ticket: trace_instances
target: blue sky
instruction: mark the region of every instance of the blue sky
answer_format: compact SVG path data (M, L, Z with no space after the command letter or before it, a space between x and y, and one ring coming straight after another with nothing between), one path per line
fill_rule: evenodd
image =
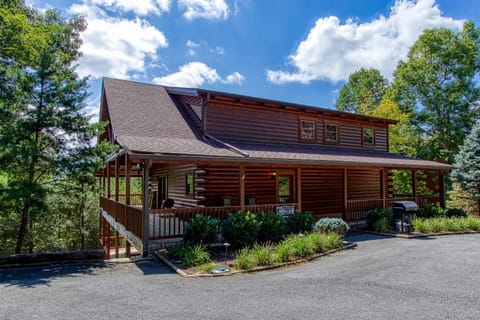
M101 80L103 76L176 86L196 87L323 107L332 108L339 91L350 73L362 67L375 67L390 79L399 59L404 59L410 47L425 28L446 27L459 31L464 20L469 19L480 25L480 1L468 0L307 0L76 0L69 1L52 0L31 0L26 1L40 9L53 8L61 10L66 17L76 13L87 16L88 28L82 35L84 43L81 49L84 55L79 62L78 73L83 76L90 75L90 89L92 94L88 102L91 112L98 110Z

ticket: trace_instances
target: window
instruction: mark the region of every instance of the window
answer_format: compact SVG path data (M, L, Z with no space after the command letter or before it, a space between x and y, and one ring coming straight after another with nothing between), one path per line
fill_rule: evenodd
M315 141L316 136L315 133L315 121L311 120L300 120L300 140L313 141Z
M374 145L375 141L374 136L375 136L375 132L374 129L370 128L363 128L363 135L362 142L363 140L363 145Z
M338 143L338 125L336 124L325 123L325 142L334 143Z
M192 173L189 173L185 174L185 194L188 195L193 196L194 194L194 174Z

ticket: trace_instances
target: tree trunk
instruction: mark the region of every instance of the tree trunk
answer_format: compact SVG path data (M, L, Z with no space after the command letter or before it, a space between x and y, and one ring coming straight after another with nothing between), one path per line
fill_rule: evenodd
M20 226L16 244L15 254L19 254L22 253L23 243L24 245L25 236L27 232L28 220L28 206L25 206L22 211Z

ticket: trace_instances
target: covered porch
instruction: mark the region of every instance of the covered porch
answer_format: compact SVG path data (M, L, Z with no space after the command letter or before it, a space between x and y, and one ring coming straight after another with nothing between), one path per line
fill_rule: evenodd
M372 209L391 206L395 200L412 200L420 205L432 203L444 206L443 170L431 170L425 171L420 169L352 166L347 167L314 165L295 165L280 163L219 163L179 160L142 159L138 156L131 157L128 153L121 152L107 160L107 166L101 174L101 183L104 193L100 198L100 243L109 253L112 243L115 247L122 246L121 241L115 239L124 239L127 255L131 244L144 255L148 254L149 245L156 241L182 237L185 223L198 213L223 219L229 214L241 210L257 213L264 212L274 212L279 207L289 206L301 211L311 211L317 219L328 215L340 217L347 221L353 221L365 219L367 212ZM392 169L408 171L410 175L410 194L395 195L393 185ZM418 175L429 177L432 190L427 194L418 192ZM141 192L132 192L132 178L141 179ZM174 206L170 208L161 207L165 199L174 199Z

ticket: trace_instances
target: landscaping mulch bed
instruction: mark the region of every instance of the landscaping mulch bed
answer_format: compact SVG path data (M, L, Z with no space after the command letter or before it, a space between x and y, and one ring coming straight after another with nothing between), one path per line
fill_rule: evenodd
M202 273L198 268L194 267L183 269L181 266L181 261L177 261L175 258L168 254L168 251L164 249L153 252L157 258L182 277L206 277L229 276L237 274L255 272L280 268L302 264L320 257L344 250L352 248L357 246L357 244L345 241L343 243L343 247L315 254L307 258L303 258L281 263L277 263L273 265L263 266L256 267L248 270L237 270L233 268L235 261L234 252L227 252L226 258L224 252L218 251L219 252L213 251L213 262L220 268L225 268L230 271L223 273Z

